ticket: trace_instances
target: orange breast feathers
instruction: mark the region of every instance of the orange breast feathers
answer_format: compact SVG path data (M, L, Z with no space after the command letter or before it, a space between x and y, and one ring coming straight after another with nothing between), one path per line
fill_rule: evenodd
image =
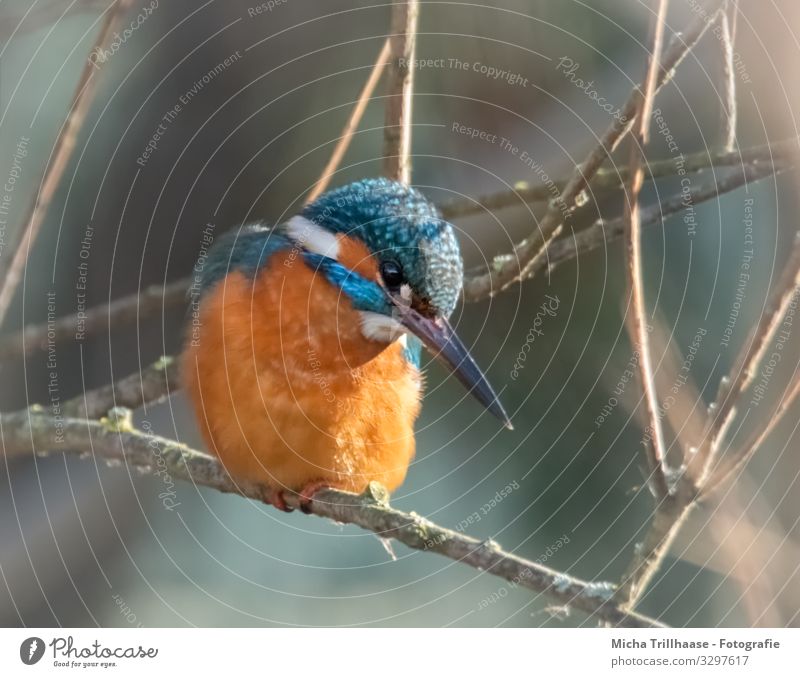
M420 408L420 377L416 368L405 360L400 340L388 345L362 337L359 315L341 291L308 267L294 250L274 253L253 282L235 270L205 294L200 306L200 327L187 342L182 363L183 381L210 450L218 456L234 479L265 484L273 489L298 491L314 483L359 492L375 479L392 491L402 483L415 449L413 425ZM362 244L340 235L339 262L367 277L377 277L376 263Z

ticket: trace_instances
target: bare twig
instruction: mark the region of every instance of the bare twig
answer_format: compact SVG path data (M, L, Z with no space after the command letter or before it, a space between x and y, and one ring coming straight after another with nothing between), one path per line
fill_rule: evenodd
M764 355L764 346L771 341L800 285L800 248L796 248L777 287L769 308L735 365L731 385L721 387L724 399L719 400L718 413L712 420L700 450L688 460L688 467L676 484L674 493L662 498L643 542L637 546L636 552L615 595L615 600L627 608L634 607L659 569L678 533L699 501L741 470L769 435L800 393L800 378L792 387L772 419L745 444L737 460L724 471L710 473L718 450L718 438L727 428L735 412L735 402L752 380L752 374ZM692 469L700 467L700 474Z
M335 172L342 160L356 131L379 80L390 54L390 39L386 39L368 79L364 86L331 156L319 179L307 196L305 202L308 203L313 201L326 190Z
M711 168L738 167L767 163L780 164L798 154L798 139L790 139L785 141L753 147L739 151L703 151L681 157L680 169L687 174L699 173ZM553 196L548 186L523 186L515 189L497 192L474 198L460 198L442 203L439 208L444 218L451 220L461 217L474 215L496 210L549 200ZM599 169L587 191L592 198L604 195L608 192L619 189L631 178L627 165L610 169ZM674 158L647 162L645 181L677 175L679 166ZM556 179L553 184L561 191L566 185L567 179Z
M726 484L732 478L738 476L743 469L783 419L787 412L800 396L800 373L798 373L781 400L777 408L771 415L769 419L761 429L754 432L751 437L742 447L742 451L726 468L716 471L703 490L701 499L705 500L715 491Z
M738 0L728 0L728 5L724 11L719 13L720 37L722 56L722 108L721 113L723 129L723 149L730 151L734 149L736 143L737 123L738 113L736 96L735 49L736 27L738 12Z
M642 227L639 198L644 181L644 149L648 142L650 121L657 76L663 44L666 14L670 0L660 0L654 26L652 51L649 57L644 83L643 94L637 106L635 131L631 140L631 151L629 164L630 182L627 198L625 202L627 273L628 288L632 303L630 327L631 342L638 348L639 356L638 365L643 387L648 422L647 435L651 440L645 442L645 452L650 470L650 481L657 497L662 498L669 493L668 471L666 465L666 454L652 363L643 274L642 241L641 232Z
M363 494L358 495L332 490L319 491L310 507L313 514L343 523L354 524L383 538L391 538L417 550L436 553L547 596L556 602L582 611L598 619L619 627L664 627L658 621L636 613L626 611L609 602L613 589L611 584L586 582L556 571L508 552L492 541L481 541L435 524L417 515L402 512L389 507L387 490L373 482ZM128 411L114 410L109 417L100 422L69 418L58 419L29 410L0 415L2 452L7 459L51 452L64 453L84 453L90 450L96 458L125 463L152 472L157 465L159 474L268 503L271 495L266 487L238 485L230 478L216 459L171 440L136 430L132 427ZM286 502L293 507L299 507L299 497L290 495Z
M414 66L417 24L419 9L418 0L393 0L391 23L389 80L386 105L383 155L384 165L383 169L384 175L405 183L410 183L411 167L411 131Z
M687 204L694 206L742 187L775 175L795 166L788 162L783 166L752 165L747 167L741 172L735 172L722 179L713 179L691 188L688 193L679 193L661 202L643 210L641 218L644 227L663 223L666 219L687 209ZM553 270L560 264L613 242L623 237L625 228L624 217L607 220L597 220L594 224L570 237L564 237L553 243L547 262L542 260L532 272L534 274L542 270L549 264L549 269Z
M37 237L75 147L78 134L93 100L99 77L92 59L87 59L75 91L68 115L58 135L38 192L28 210L23 231L13 247L14 253L9 265L0 260L0 325L2 325L19 283L31 248ZM89 53L104 47L111 39L132 0L117 0L114 6L108 9L94 44Z
M153 285L138 293L123 296L101 305L91 307L81 314L75 314L59 318L52 322L40 325L33 325L11 335L2 337L0 341L0 361L21 355L28 355L39 350L45 350L50 342L71 339L80 333L83 339L107 329L111 330L135 322L137 318L143 318L159 312L165 308L186 303L187 290L190 283L188 279L182 279L162 286Z
M736 414L736 405L739 398L751 384L766 353L784 318L800 284L800 237L796 237L792 252L764 313L734 362L729 376L722 379L716 398L709 408L709 425L704 440L688 467L696 477L697 487L705 487L709 479L723 438Z
M582 195L601 166L632 128L642 93L637 85L622 108L622 114L615 118L596 146L587 157L576 169L558 199L552 202L536 231L530 236L515 246L512 254L499 257L491 264L489 271L471 280L471 297L485 297L495 295L509 286L527 278L539 259L546 255L548 246L562 231L565 221L572 215ZM709 0L684 31L673 38L661 62L655 87L656 92L671 80L674 71L707 30L724 0Z
M134 373L115 382L86 392L67 401L62 406L63 416L98 419L115 407L134 409L161 401L180 388L179 364L173 357L165 356L140 372Z

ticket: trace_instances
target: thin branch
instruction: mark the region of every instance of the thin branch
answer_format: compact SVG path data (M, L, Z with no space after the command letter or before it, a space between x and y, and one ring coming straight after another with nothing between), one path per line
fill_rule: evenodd
M318 181L307 196L305 202L308 203L314 200L326 190L336 170L339 166L349 146L361 120L388 60L390 56L390 40L387 39L384 44L347 122L332 154Z
M767 351L783 321L800 283L800 237L796 237L792 252L767 306L749 340L745 342L728 376L722 379L716 398L709 408L710 421L704 444L698 450L689 467L697 476L696 483L698 487L705 487L708 480L722 441L737 412L736 405L740 397L750 386Z
M649 57L644 83L643 95L639 102L635 116L637 121L632 139L629 165L630 183L625 205L627 278L628 290L632 304L629 332L632 343L638 347L639 355L638 365L643 387L650 442L645 441L645 451L650 471L650 481L658 498L662 498L669 493L668 472L666 465L666 450L652 365L651 348L649 339L642 252L641 216L639 199L644 180L644 150L648 142L650 121L657 76L663 45L666 15L670 0L660 0L654 26L652 51Z
M62 317L48 323L29 326L20 331L2 338L0 342L0 360L4 360L22 355L28 355L40 350L46 350L49 342L74 339L78 336L82 339L135 322L137 319L156 314L164 308L186 303L187 291L190 283L188 279L182 279L163 286L153 285L140 292L120 297L105 304L94 306L81 313Z
M378 484L372 482L365 493L358 495L332 490L319 491L310 507L314 514L343 523L354 524L383 538L395 539L413 549L436 553L549 597L557 603L573 607L617 627L665 627L658 621L636 613L626 611L609 602L614 587L607 583L590 583L556 571L508 552L492 541L482 541L439 526L419 516L392 509L388 503L388 493ZM125 463L173 480L178 479L268 503L271 491L261 486L241 486L233 482L216 459L171 440L139 431L132 427L128 411L114 410L111 416L100 422L69 418L59 419L26 410L21 412L0 415L3 453L7 459L51 452L66 453L81 453L91 449L96 458ZM290 495L286 502L293 507L299 507L299 497Z
M643 226L661 225L667 218L742 187L773 176L794 167L794 164L788 163L780 166L754 165L747 166L742 172L733 173L722 179L716 180L712 178L707 182L692 187L688 193L678 193L667 199L643 210L641 218ZM548 267L551 272L560 264L614 242L622 237L625 231L625 222L623 216L609 220L597 220L590 227L578 232L571 237L563 237L551 245L548 260L543 260L532 270L533 275Z
M615 118L593 150L577 168L567 183L559 198L551 203L537 230L527 238L516 245L512 254L499 257L490 265L489 271L470 280L471 296L481 298L494 295L512 285L529 277L530 271L545 254L548 246L561 233L565 222L570 218L593 178L601 166L611 155L632 128L642 95L640 87L636 86L623 106L621 115ZM674 36L661 62L654 91L660 90L670 80L677 67L705 33L724 0L709 0L692 21L685 31Z
M712 168L736 167L764 163L779 163L798 154L798 139L789 140L752 147L738 151L702 151L681 157L679 162L674 158L647 162L645 180L652 180L678 175L679 168L687 174L699 173ZM553 196L550 187L541 185L525 186L473 198L459 198L442 203L439 208L444 218L449 220L527 204L548 201ZM629 167L623 166L610 169L600 169L586 190L593 200L608 192L620 189L630 178ZM567 179L559 179L553 182L561 192L567 184Z
M661 57L668 0L659 0L653 31L653 46L648 61L642 96L637 106L637 125L631 140L630 171L630 185L625 206L626 269L629 294L633 308L629 328L631 340L639 352L638 368L642 382L648 423L646 430L650 439L645 441L645 454L650 472L648 480L658 503L649 532L650 539L642 545L645 558L635 557L614 597L628 608L633 607L657 570L682 522L679 515L667 510L673 503L670 499L675 490L670 483L666 460L666 446L664 441L652 363L644 285L641 233L642 226L639 197L644 181L644 150L648 141L650 121L658 67Z
M63 403L61 412L63 416L93 419L99 419L114 407L124 407L130 409L136 409L142 406L160 402L180 388L179 363L174 357L165 356L140 372L136 372L113 383L90 390Z
M414 67L417 24L419 9L418 0L394 0L391 21L389 81L388 87L385 118L383 158L384 165L383 170L384 175L408 184L411 177L411 132Z
M95 64L91 58L87 58L73 97L68 115L58 134L51 156L43 176L38 193L32 201L24 221L25 225L20 237L13 247L14 253L8 266L0 259L0 327L2 325L22 276L30 250L37 237L76 145L77 137L92 103L99 78ZM111 40L132 0L117 0L114 6L108 10L90 53L102 48Z
M735 48L736 27L738 12L737 0L728 0L728 6L725 11L719 13L720 35L722 58L722 82L723 88L721 113L723 129L722 137L723 141L723 148L730 151L734 149L736 142L738 110L736 97Z
M785 415L800 396L800 373L798 373L788 391L784 396L776 410L771 414L770 418L760 431L755 431L748 442L742 446L743 451L731 462L727 468L716 472L703 489L701 500L706 500L715 491L726 484L732 477L737 477L783 419Z
M741 153L745 163L735 161L737 153L708 154L700 153L686 157L686 172L700 172L710 167L739 166L742 170L717 181L712 180L693 188L687 196L681 193L643 211L643 226L659 224L666 218L687 208L687 203L694 206L745 185L779 173L794 167L797 159L798 142L793 139L769 145L755 147ZM135 320L140 320L174 306L186 304L186 292L192 281L190 277L171 282L165 287L151 286L140 294L131 294L86 311L85 338L108 328L118 329ZM580 232L563 237L552 244L545 259L539 259L529 274L534 275L548 268L552 271L559 264L619 239L624 232L623 219L598 220L582 231L586 224L577 216L573 227ZM5 360L46 348L47 324L27 326L23 331L0 337L0 360ZM53 327L56 339L67 338L73 335L78 323L77 314L57 319ZM464 291L465 301L476 301L482 298L481 289L473 286L478 273L465 275ZM675 173L675 163L670 160L651 164L650 168L656 167L659 176L668 176ZM496 199L497 206L506 206L507 192L479 199L486 205ZM629 177L626 167L613 175L613 187L619 188L619 177ZM456 203L447 203L440 208L446 218L453 218L451 210ZM599 178L602 182L612 178L611 173L603 172ZM772 153L774 161L767 161Z

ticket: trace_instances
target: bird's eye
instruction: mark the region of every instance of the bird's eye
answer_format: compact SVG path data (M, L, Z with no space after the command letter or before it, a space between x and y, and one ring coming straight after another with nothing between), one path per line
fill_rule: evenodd
M404 280L402 269L399 263L393 260L388 260L381 263L380 271L383 281L387 288L394 289L398 288L403 284Z

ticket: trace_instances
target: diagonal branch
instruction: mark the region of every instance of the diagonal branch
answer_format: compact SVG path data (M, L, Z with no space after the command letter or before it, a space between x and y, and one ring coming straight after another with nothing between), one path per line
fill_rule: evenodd
M737 167L767 163L778 164L798 154L798 139L789 139L781 142L756 146L738 151L704 151L682 156L680 167L687 174L699 173L712 168ZM548 201L553 196L549 186L537 185L496 192L474 198L461 198L448 201L438 206L444 218L448 220L532 203ZM621 188L630 178L629 167L623 166L610 169L600 169L591 182L587 191L593 199ZM678 165L674 158L647 162L645 180L653 181L659 178L671 177L678 174ZM558 179L553 182L558 190L563 192L567 179Z
M642 382L648 421L646 430L645 451L650 471L650 481L656 496L661 499L670 492L664 439L652 363L648 326L643 268L642 243L642 226L639 199L644 180L644 150L648 142L650 121L657 76L663 45L666 15L670 0L659 0L653 33L653 45L646 71L643 94L637 106L636 117L637 123L631 143L631 151L629 164L630 184L625 205L627 272L628 289L632 304L632 313L629 328L632 343L637 346L640 357L637 361Z
M390 39L386 39L368 79L363 88L333 152L319 179L307 196L304 202L309 203L313 201L326 190L336 170L339 166L351 142L380 78L390 54Z
M14 254L8 266L0 259L0 327L2 325L22 276L30 250L36 239L74 150L78 135L93 100L99 77L93 60L89 58L85 64L75 91L68 115L60 130L38 191L29 208L24 221L25 225L21 235L13 246ZM132 0L117 0L114 6L108 9L90 54L109 43Z
M527 278L539 259L546 255L548 246L561 233L565 222L573 215L575 208L601 166L617 147L632 128L642 96L641 88L637 86L632 91L622 109L622 114L615 118L586 159L578 166L566 185L559 198L551 203L537 230L527 238L515 246L513 254L500 257L493 262L488 271L470 280L471 296L483 298L496 294L510 286ZM704 34L725 0L709 0L701 9L684 32L675 35L666 51L658 69L655 91L659 90L670 81L675 70Z
M781 166L752 165L721 179L709 181L692 187L688 193L679 193L642 211L642 225L649 226L662 224L666 219L687 209L687 205L696 206L742 187L776 175L794 167L794 163L788 162ZM547 261L541 260L531 273L535 274L547 268L552 271L558 265L616 241L624 235L625 225L623 217L607 220L597 220L589 227L569 237L563 237L552 244Z
M722 74L723 86L721 115L723 128L722 139L722 145L725 150L732 151L736 144L738 110L736 97L735 48L736 31L738 15L738 0L727 0L728 4L724 11L719 13L720 35L722 58Z
M49 342L86 337L133 323L142 318L157 314L165 308L186 303L187 294L190 284L190 279L181 279L162 286L153 285L139 292L117 298L105 304L94 306L81 313L62 317L51 322L39 325L30 325L18 332L2 337L0 344L0 360L23 355L28 355L40 350L46 350Z
M390 33L390 54L389 79L385 117L383 159L383 175L408 184L411 177L411 133L414 66L417 25L419 10L418 0L393 0Z
M664 627L660 622L637 613L625 611L609 601L614 586L607 583L590 583L556 571L506 551L492 541L480 541L456 531L441 527L415 514L403 512L389 507L387 490L372 482L365 493L358 495L332 490L319 491L310 507L313 514L343 523L354 524L383 538L393 539L417 550L439 554L551 598L557 603L577 609L609 624L620 627ZM269 503L270 491L262 486L244 486L234 483L216 459L171 440L136 430L131 426L130 411L116 409L100 422L69 418L57 419L30 410L0 415L2 452L6 460L46 453L79 453L91 449L96 458L122 462L153 473L156 466L160 475ZM299 497L289 496L286 502L293 507L299 507Z
M704 445L698 450L693 467L698 474L697 484L704 492L709 485L715 485L729 476L731 472L725 471L722 478L717 477L714 466L723 439L737 413L736 405L740 398L751 385L764 358L787 315L791 305L796 303L800 286L800 234L795 239L793 249L763 315L734 363L729 376L722 379L717 396L709 409L711 420ZM780 415L776 412L751 442L745 444L741 455L745 462L757 449L770 434L793 400L795 393L781 404Z

